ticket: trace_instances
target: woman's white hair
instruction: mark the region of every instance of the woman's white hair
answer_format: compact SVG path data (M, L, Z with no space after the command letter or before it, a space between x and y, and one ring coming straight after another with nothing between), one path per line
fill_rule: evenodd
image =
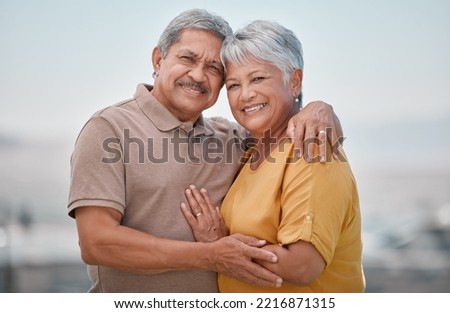
M280 69L283 74L284 82L287 84L293 71L297 68L303 70L303 53L301 43L293 31L286 28L275 22L266 20L257 20L252 22L245 27L236 31L233 35L226 37L223 43L221 54L221 61L226 66L228 62L238 65L242 65L249 61L250 58L260 62L272 64ZM301 104L301 92L299 98Z

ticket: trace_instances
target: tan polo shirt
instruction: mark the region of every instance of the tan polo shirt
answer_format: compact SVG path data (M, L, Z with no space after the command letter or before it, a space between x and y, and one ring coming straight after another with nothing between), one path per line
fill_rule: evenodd
M222 118L208 118L200 117L196 123L183 123L178 120L150 94L151 86L140 84L137 88L134 98L104 109L94 114L79 133L71 161L71 182L68 206L70 216L74 217L74 209L83 206L104 206L114 208L123 214L122 224L135 229L163 238L187 241L195 241L194 237L180 209L180 203L185 201L184 190L191 184L207 188L216 204L220 204L238 171L240 158L242 154L241 141L243 130L236 124ZM204 271L180 271L148 275L134 274L102 266L88 266L88 272L93 284L90 292L217 292L216 272Z

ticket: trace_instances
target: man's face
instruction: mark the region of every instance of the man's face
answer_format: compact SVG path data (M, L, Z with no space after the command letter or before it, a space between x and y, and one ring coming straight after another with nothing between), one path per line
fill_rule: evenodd
M152 93L158 101L162 103L165 107L181 121L194 121L198 118L202 111L212 106L217 100L221 88L223 84L223 67L220 61L220 51L223 41L211 33L202 30L192 29L184 29L181 34L179 41L171 46L165 58L163 58L159 48L155 48L153 52L153 63L154 69L157 75Z

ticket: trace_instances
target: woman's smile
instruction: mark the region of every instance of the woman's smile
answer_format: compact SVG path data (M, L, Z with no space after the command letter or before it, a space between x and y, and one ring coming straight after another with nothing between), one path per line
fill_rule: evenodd
M246 113L253 113L261 110L267 106L267 102L263 102L265 103L262 103L251 105L244 107L242 111Z

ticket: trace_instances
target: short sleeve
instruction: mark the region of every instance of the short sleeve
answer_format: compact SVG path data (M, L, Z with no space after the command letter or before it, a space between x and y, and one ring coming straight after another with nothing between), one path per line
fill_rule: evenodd
M94 116L84 126L77 139L71 159L71 176L68 205L69 215L74 218L74 210L79 207L86 206L101 206L114 208L123 214L125 205L125 188L124 167L120 139L115 133L110 123L100 116Z
M286 168L283 180L281 200L281 209L280 224L277 236L278 242L284 245L296 242L299 240L310 242L312 234L312 213L310 209L312 174L312 168L305 164L296 164L293 166L289 164Z
M284 179L282 202L282 214L278 238L281 243L286 244L301 240L312 243L329 265L333 257L335 249L339 241L346 217L351 207L352 192L351 187L351 173L347 165L336 160L325 164L291 164L286 171Z

